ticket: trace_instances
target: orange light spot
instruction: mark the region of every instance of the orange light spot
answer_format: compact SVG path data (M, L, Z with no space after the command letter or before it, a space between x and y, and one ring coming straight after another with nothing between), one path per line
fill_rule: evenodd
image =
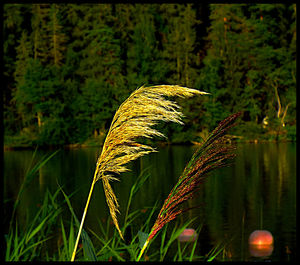
M271 233L269 231L265 230L254 230L256 231L252 232L249 238L249 244L254 245L269 245L273 244L273 237Z
M195 230L191 228L186 228L188 229L184 229L184 231L179 235L178 239L180 242L184 242L195 241L197 237L197 234Z
M227 20L225 16L224 18L224 22L228 21Z

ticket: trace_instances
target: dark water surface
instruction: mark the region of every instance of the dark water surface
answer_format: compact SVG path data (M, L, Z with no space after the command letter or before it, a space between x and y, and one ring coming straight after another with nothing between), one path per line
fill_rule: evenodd
M272 254L264 259L272 261L286 261L295 259L296 251L296 143L246 143L238 144L237 156L233 165L229 167L219 169L213 172L199 190L199 196L189 202L189 206L201 205L181 217L186 219L198 217L192 225L196 227L202 225L198 242L201 256L219 244L225 244L225 248L219 256L219 260L250 261L260 259L250 254L248 243L249 236L254 230L261 229L270 231L274 238L274 248ZM77 190L79 191L70 199L79 220L86 202L100 148L86 148L84 149L62 150L55 156L40 170L38 175L24 192L17 212L18 222L22 225L28 215L33 217L48 188L53 194L58 188L57 181L68 195ZM132 210L139 209L154 205L157 200L161 207L164 200L172 188L196 148L192 146L172 146L159 148L159 152L148 155L130 164L131 171L123 174L120 178L120 182L113 182L113 188L119 200L121 213L118 217L121 226L131 186L141 171L147 170L151 175L139 191L132 203ZM35 151L4 151L4 199L15 199L29 164ZM95 188L85 225L95 231L99 231L99 220L105 220L109 215L100 181ZM37 151L36 160L46 153L50 154L50 151ZM9 216L9 203L4 203L4 212ZM8 223L7 218L3 220Z

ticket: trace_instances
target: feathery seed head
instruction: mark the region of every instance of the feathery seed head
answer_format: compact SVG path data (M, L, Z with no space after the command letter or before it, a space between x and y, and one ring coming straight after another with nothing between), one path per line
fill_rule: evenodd
M183 115L179 110L180 108L177 103L166 99L165 97L175 96L182 97L190 97L194 95L204 95L208 93L194 89L183 87L176 85L156 85L158 86L145 87L143 86L133 92L120 106L116 112L105 140L101 154L98 159L95 174L94 181L102 180L106 198L113 221L121 237L123 237L118 224L116 213L119 212L117 199L108 181L117 180L115 175L127 171L125 164L151 152L156 150L150 146L134 142L138 137L153 138L154 136L161 137L165 135L152 127L160 121L172 122L180 124L184 124L181 119Z
M178 181L169 194L163 205L153 226L147 240L150 241L163 226L175 218L184 211L190 210L188 209L180 209L179 206L185 201L192 198L193 196L199 188L199 184L205 180L207 173L212 170L226 165L228 161L236 155L231 152L235 149L233 146L225 144L225 133L232 127L234 122L241 114L240 112L230 116L221 122L218 125L199 148L195 152L179 178Z

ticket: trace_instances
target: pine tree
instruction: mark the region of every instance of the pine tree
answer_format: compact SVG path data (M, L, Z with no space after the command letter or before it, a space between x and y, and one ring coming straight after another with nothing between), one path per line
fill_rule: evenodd
M23 31L22 34L19 44L16 49L17 54L16 57L16 68L14 73L14 77L17 85L17 87L23 84L24 80L24 76L26 72L28 66L28 62L31 57L32 59L32 47L28 37L27 31Z
M17 113L16 104L14 98L14 94L16 90L15 72L17 67L23 68L23 72L25 67L18 65L19 61L19 51L15 48L23 45L23 47L28 46L28 42L20 44L20 40L24 42L27 29L27 18L30 11L29 5L19 4L5 4L3 10L3 47L4 78L3 95L3 115L5 131L5 135L13 135L20 131L22 127L21 116ZM27 55L23 54L26 58Z
M49 31L48 35L50 50L49 50L51 57L51 63L58 67L62 65L66 48L65 44L67 40L66 36L62 31L62 26L60 23L59 17L61 16L60 11L61 7L60 6L56 4L52 4L50 8L49 14L48 31Z
M112 5L106 4L102 5L83 6L84 16L81 23L77 24L81 31L77 32L82 39L80 55L81 55L79 67L76 72L83 81L81 91L84 103L82 111L86 117L90 122L90 129L97 135L101 130L105 130L108 125L109 120L119 103L120 93L121 89L124 85L124 79L122 73L122 61L120 57L120 43L118 37L113 29L115 18L113 15Z
M34 59L38 59L43 63L47 63L48 56L49 52L49 47L47 37L46 25L49 11L49 5L47 4L33 4L32 7L32 31L33 53L33 57Z
M166 33L165 37L166 39L163 44L164 51L163 56L169 68L168 78L168 82L172 83L176 83L187 86L193 86L197 75L196 64L196 57L197 51L195 51L196 32L195 27L201 22L196 19L195 9L192 6L192 4L162 4L159 11L162 12L165 21Z
M200 8L199 6L191 4L162 4L159 8L159 12L162 20L160 32L162 51L161 50L165 72L164 76L167 83L173 84L175 83L185 86L198 88L196 82L199 71L199 50L201 45L197 44L197 32L201 23L201 22L196 15L196 10ZM194 98L188 101L180 102L183 107L183 111L186 117L186 124L183 128L176 125L165 126L168 132L164 133L174 137L169 137L175 142L189 142L194 139L194 133L200 123L201 116L197 115L202 111L202 104L205 99Z
M293 32L290 27L296 19L292 17L293 11L292 6L280 5L255 5L248 7L252 12L252 17L248 20L254 24L254 36L256 40L254 51L254 55L257 63L254 68L254 72L256 76L255 83L260 86L264 97L262 101L265 105L259 106L263 114L270 119L277 123L281 126L285 126L284 119L290 106L292 111L295 107L295 78L293 78L295 66L295 52L291 45L293 37Z
M274 116L274 102L277 106L282 118L284 111L280 111L280 93L284 100L287 87L291 85L288 80L293 80L291 70L287 71L294 60L289 49L289 26L290 22L286 18L290 16L287 6L283 5L257 4L248 5L242 4L234 5L211 5L211 25L209 29L207 55L204 61L205 66L202 70L200 79L201 89L212 93L211 100L207 102L206 106L208 110L208 120L213 115L220 120L225 113L244 110L244 120L259 125L266 116Z
M133 11L134 27L128 46L127 55L127 59L128 75L127 73L128 86L133 87L137 87L146 84L156 84L160 82L164 74L164 70L162 69L160 52L158 47L159 43L156 37L157 33L156 24L157 23L156 19L157 5L135 4Z

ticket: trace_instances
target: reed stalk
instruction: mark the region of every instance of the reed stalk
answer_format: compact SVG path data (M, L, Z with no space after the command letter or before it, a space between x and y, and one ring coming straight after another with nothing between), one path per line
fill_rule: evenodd
M121 105L115 114L103 145L102 151L97 161L96 167L93 180L83 214L71 261L74 261L81 232L88 208L95 183L101 178L106 199L114 225L119 233L120 237L124 240L123 236L118 224L117 217L117 213L119 213L119 204L110 184L112 180L120 180L116 177L123 172L127 171L125 164L151 152L155 152L155 149L147 145L139 143L135 140L140 137L151 138L155 136L164 137L162 133L153 128L159 121L174 122L179 124L183 124L182 120L183 114L178 110L179 106L174 102L166 99L165 97L175 96L182 97L190 97L197 94L200 95L209 94L198 90L174 85L160 85L156 86L146 87L143 86L133 92Z
M92 193L93 192L94 186L96 182L94 180L91 185L91 186L88 197L85 208L83 214L79 229L79 231L76 240L74 249L72 254L71 261L74 261L76 253L76 251L79 241L80 236L82 231L83 225L86 215L90 201Z
M227 165L228 163L235 155L232 151L236 148L232 145L226 144L226 133L228 129L235 125L234 123L241 113L236 113L228 117L220 123L195 152L179 178L178 181L173 188L166 199L150 232L149 235L142 248L137 259L139 261L147 247L149 243L162 228L165 225L174 219L183 212L191 209L192 208L184 209L180 208L182 203L192 198L196 193L199 188L199 184L203 182L207 177L207 173L217 168Z

